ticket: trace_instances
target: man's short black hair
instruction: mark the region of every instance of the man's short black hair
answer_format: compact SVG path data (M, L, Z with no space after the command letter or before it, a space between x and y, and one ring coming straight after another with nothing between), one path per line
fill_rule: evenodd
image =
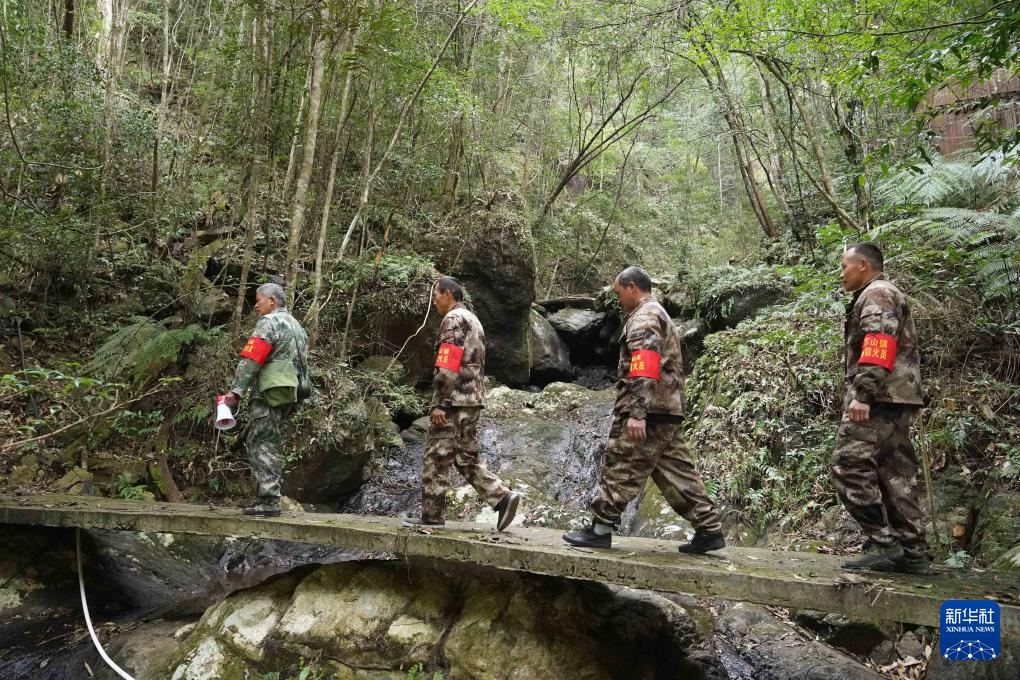
M876 271L883 271L884 267L884 257L881 249L874 242L858 242L847 249L859 257L868 260L869 262Z
M650 276L643 268L636 266L630 266L619 273L617 279L624 288L633 283L643 292L650 292L652 287L652 281Z
M464 289L461 283L455 277L443 276L438 279L436 285L437 289L440 293L449 292L457 302L463 301L464 295Z

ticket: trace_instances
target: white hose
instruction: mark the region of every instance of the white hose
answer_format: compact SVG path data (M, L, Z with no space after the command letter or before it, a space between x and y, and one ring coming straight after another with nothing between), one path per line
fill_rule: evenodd
M87 627L94 645L104 662L122 678L125 680L136 680L122 669L106 654L97 637L91 621L85 593L81 555L80 542L80 529L76 529L76 549L79 586L82 606Z

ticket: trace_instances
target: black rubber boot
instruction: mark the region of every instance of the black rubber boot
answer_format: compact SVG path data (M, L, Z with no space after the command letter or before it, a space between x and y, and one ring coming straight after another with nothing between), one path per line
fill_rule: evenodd
M901 553L899 556L889 557L873 564L868 568L872 571L888 573L900 573L916 575L932 575L931 560L926 556L912 556Z
M900 558L903 554L902 548L897 542L889 546L885 546L869 539L862 548L862 555L858 558L847 561L842 564L842 568L847 569L870 569L877 564Z
M242 513L248 516L275 517L281 515L280 499L275 497L260 497L253 505L243 508Z
M567 543L576 547L605 548L611 548L612 537L612 533L598 534L594 531L594 524L590 524L579 530L563 534L562 539Z
M722 549L726 545L723 533L708 533L696 530L690 542L678 546L678 551L682 553L691 554L703 554L707 552Z
M495 509L498 513L497 530L501 532L511 524L516 514L519 504L520 498L520 494L511 490L497 505Z

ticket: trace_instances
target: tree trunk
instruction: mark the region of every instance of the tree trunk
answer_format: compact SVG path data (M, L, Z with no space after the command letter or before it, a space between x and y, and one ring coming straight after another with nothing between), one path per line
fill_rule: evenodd
M100 202L105 196L112 158L112 148L115 112L114 108L117 82L123 51L124 34L129 0L100 0L100 8L103 17L102 36L99 43L102 48L101 60L105 74L105 91L103 109L104 126L101 156L101 171L99 187ZM95 246L98 250L100 239L100 233L97 229Z
M755 72L758 79L764 125L768 147L768 167L763 166L769 178L769 183L780 207L788 220L792 219L792 211L790 207L783 173L779 139L776 130L777 123L772 106L771 91L767 81L755 61Z
M843 208L834 189L824 154L824 149L815 127L798 94L788 79L783 75L781 66L768 56L752 54L754 58L758 59L783 86L792 107L796 107L805 129L820 175L818 180L803 167L803 163L794 157L797 165L805 170L805 175L834 210L837 220L842 226L860 231L861 227ZM786 143L793 149L797 143L791 134L783 133Z
M859 131L863 124L863 110L859 99L851 99L844 107L837 89L834 86L830 94L837 128L844 143L844 153L849 165L854 170L853 183L856 200L857 216L866 231L870 229L871 197L864 162L863 145Z
M296 184L291 221L286 263L288 299L293 303L296 292L296 287L299 251L305 216L307 193L313 169L319 123L321 90L325 59L326 39L324 28L329 18L329 10L323 5L320 16L322 24L312 50L311 78L308 101L308 120L303 143L303 155L301 167Z
M157 122L153 146L153 153L150 189L154 198L154 214L158 212L158 200L157 196L159 181L159 150L166 114L171 67L170 52L170 8L171 0L163 0L162 63L162 79L160 103L157 116Z
M282 189L282 196L288 196L293 181L297 159L298 145L303 122L304 113L310 92L312 83L314 66L310 63L307 71L305 84L303 88L299 102L299 108L291 138L291 142L286 172ZM314 53L315 43L310 46L310 52Z
M70 41L73 39L74 25L74 14L75 10L74 5L74 0L65 0L64 4L63 23L63 31L66 40Z
M233 338L240 337L240 327L253 254L253 247L258 224L259 193L261 186L262 155L266 146L266 131L269 112L273 73L272 67L274 28L275 0L267 0L262 27L258 30L258 19L254 19L252 32L253 64L253 93L251 103L252 145L249 173L249 191L245 219L245 240L238 292L232 319Z
M749 136L743 117L733 99L721 65L714 55L707 54L715 74L715 88L718 94L720 106L731 133L736 163L749 201L763 232L770 238L776 238L780 232L772 219L749 158L745 143ZM709 87L713 87L712 79L707 69L699 66Z
M322 282L322 266L337 171L342 154L341 138L349 120L351 112L350 98L353 87L354 69L347 68L339 111L339 117L334 138L334 146L323 204L317 245L313 283L313 299L306 320L311 345L316 346L319 330L319 310ZM358 43L357 27L355 28L355 35L350 43L356 53Z

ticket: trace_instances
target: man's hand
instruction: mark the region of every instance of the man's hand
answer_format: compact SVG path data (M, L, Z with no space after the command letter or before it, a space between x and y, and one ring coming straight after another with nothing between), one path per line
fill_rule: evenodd
M646 423L645 419L628 418L626 426L628 437L634 441L644 441L646 438Z
M228 392L222 395L223 401L232 411L236 410L240 400L239 396L233 392Z
M847 411L850 422L859 423L867 422L870 418L870 404L863 403L855 399L853 399L849 405Z
M436 408L432 410L431 419L431 424L436 428L446 427L447 423L446 412L442 409Z

